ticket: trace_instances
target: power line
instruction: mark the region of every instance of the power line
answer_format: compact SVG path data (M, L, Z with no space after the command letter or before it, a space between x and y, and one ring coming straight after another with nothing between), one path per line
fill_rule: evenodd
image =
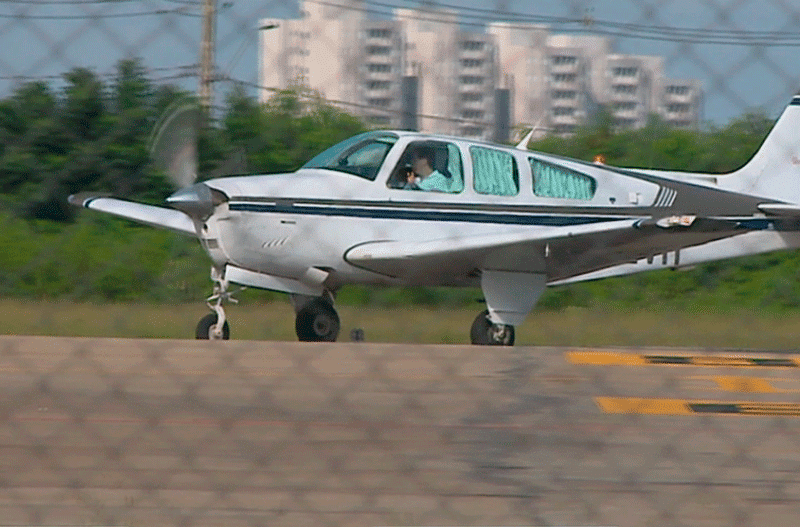
M399 115L408 114L407 110L401 109L377 108L371 105L333 99L325 98L315 94L301 92L297 92L298 97L308 101L321 101L330 105L373 111L377 114L386 114ZM476 125L486 127L494 126L493 122L436 115L415 113L418 118L430 119L468 125ZM274 93L279 93L287 90L283 89L263 86L256 83L245 81L228 77L226 78L218 78L217 81L226 81L263 91Z
M111 4L116 4L140 2L142 0L62 0L3 0L3 4L34 5L84 5Z
M636 31L653 32L662 31L677 34L704 35L708 34L737 37L746 36L753 36L762 38L773 37L787 37L800 38L800 33L796 31L758 31L711 29L697 29L673 26L655 25L648 25L608 21L592 17L588 21L585 16L579 18L544 15L536 15L507 10L500 12L495 9L486 9L448 4L437 2L437 6L444 9L457 10L461 16L481 20L487 22L497 21L528 22L546 24L564 24L587 25L587 20L592 26L597 25ZM373 0L363 0L365 4L395 9L403 6L380 2Z
M505 23L509 29L531 30L530 25L557 26L564 30L576 33L586 33L612 37L700 44L769 46L800 46L800 32L780 31L753 31L697 29L662 26L649 26L592 19L591 24L587 25L585 18L574 18L543 15L530 15L519 13L503 13L475 8L464 8L447 4L437 4L443 8L458 10L461 19L457 21L444 20L436 17L433 10L416 9L417 14L405 18L419 21L479 28L483 30L488 23ZM310 3L362 12L392 18L394 9L407 8L401 5L365 0L365 4L374 7L360 7L322 0L305 0Z
M75 20L98 19L130 18L146 16L155 16L171 14L180 16L199 17L199 14L186 12L182 7L175 9L164 9L149 11L121 13L97 13L73 15L41 15L0 13L0 18L5 19L54 20Z
M151 76L148 80L161 80L169 78L178 78L197 77L198 64L188 64L184 65L167 67L149 67L145 68L146 73ZM42 81L63 80L65 74L51 75L31 76L23 75L10 75L0 76L0 80L8 80L20 82ZM118 75L117 71L92 72L99 78L108 79L115 79ZM158 73L169 74L165 76L153 76Z

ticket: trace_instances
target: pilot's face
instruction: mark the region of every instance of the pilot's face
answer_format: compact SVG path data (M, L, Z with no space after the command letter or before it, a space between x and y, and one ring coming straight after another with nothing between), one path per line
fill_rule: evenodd
M427 160L423 157L418 157L414 156L412 163L412 167L413 171L417 174L422 174L426 173L426 169L428 166Z

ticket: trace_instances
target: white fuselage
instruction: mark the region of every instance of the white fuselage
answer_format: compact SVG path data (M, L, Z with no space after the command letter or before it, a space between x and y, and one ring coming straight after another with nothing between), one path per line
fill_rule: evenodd
M566 225L673 214L677 192L654 177L644 178L600 165L594 165L521 150L507 149L515 158L519 190L516 195L492 195L475 191L470 147L475 143L449 139L461 152L464 182L462 192L452 193L412 191L387 185L407 142L420 139L418 135L400 136L373 180L327 169L307 168L288 174L231 177L210 180L204 184L227 195L229 201L217 207L200 237L217 266L229 265L270 276L302 281L310 269L326 271L325 286L334 289L345 283L373 283L423 285L475 285L479 276L468 269L453 269L445 258L440 265L418 264L412 258L402 276L384 274L347 262L346 253L354 247L378 241L426 242L433 240L455 240L508 233L528 233ZM714 242L717 246L700 246L683 250L681 265L799 245L795 236L762 230L749 235L753 243L741 236ZM535 195L532 160L546 161L588 176L596 182L596 192L588 201ZM630 259L600 271L558 279L566 282L678 265L676 254L656 246L648 259L633 254ZM660 178L664 181L702 188L713 185L686 179ZM699 212L685 209L682 213Z

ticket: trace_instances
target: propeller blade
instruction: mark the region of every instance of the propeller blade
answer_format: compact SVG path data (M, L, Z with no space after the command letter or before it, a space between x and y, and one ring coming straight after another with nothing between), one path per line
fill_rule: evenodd
M164 113L155 127L150 140L150 150L151 156L157 167L164 171L177 189L189 187L196 181L198 167L198 150L197 146L199 127L201 120L201 110L195 101L179 100L172 104Z

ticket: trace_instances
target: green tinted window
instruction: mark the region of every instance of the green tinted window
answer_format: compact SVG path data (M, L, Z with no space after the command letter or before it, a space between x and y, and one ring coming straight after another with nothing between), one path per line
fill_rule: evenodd
M592 199L596 191L596 183L594 179L580 173L549 163L544 162L533 158L529 158L533 177L534 194L541 197L588 200Z
M511 153L484 147L471 147L470 151L473 165L473 182L475 191L482 194L509 196L518 194L518 173L515 159Z

